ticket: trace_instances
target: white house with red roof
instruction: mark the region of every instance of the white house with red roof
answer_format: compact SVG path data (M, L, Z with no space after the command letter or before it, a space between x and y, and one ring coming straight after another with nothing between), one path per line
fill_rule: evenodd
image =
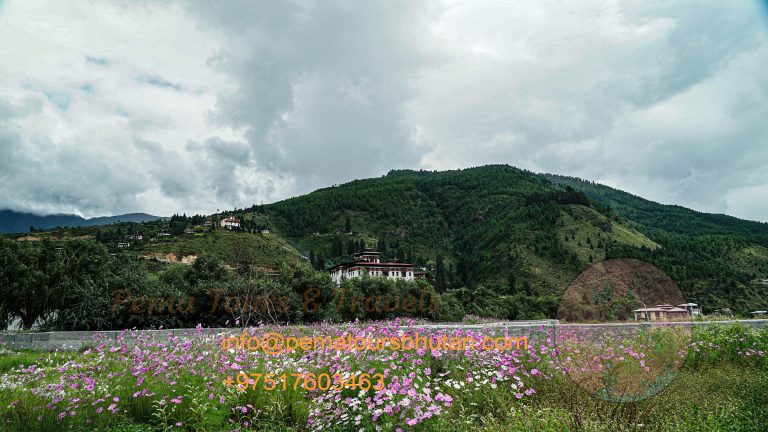
M380 256L380 252L370 249L366 249L361 252L353 254L353 262L338 264L329 269L333 281L339 286L344 279L358 278L366 273L372 276L378 276L385 277L389 279L395 279L414 280L416 276L413 264L401 262L381 262Z
M240 227L240 221L236 218L231 216L221 220L220 225L221 227L229 229L238 228Z

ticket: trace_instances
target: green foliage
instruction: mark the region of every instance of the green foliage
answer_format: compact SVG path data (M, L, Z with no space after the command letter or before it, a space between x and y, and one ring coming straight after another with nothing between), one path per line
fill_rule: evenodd
M541 175L558 187L571 188L584 193L594 201L594 206L615 221L625 220L652 241L651 245L628 241L609 241L605 248L605 258L635 258L654 264L666 272L678 285L688 300L703 305L707 313L727 307L740 315L746 315L752 310L766 308L765 299L768 295L768 286L753 283L755 279L768 277L768 254L765 247L768 243L768 223L748 221L729 216L703 213L676 206L659 204L606 186L570 177L551 175Z

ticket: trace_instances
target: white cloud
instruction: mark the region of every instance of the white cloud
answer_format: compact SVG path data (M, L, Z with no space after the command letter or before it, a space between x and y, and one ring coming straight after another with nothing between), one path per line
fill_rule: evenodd
M24 210L76 212L87 215L133 211L161 213L209 211L271 201L354 178L378 176L393 168L455 168L495 162L601 180L651 199L768 221L768 204L762 198L768 179L763 172L768 160L768 84L761 78L768 67L767 20L759 2L594 0L388 2L299 1L258 3L249 1L220 3L181 0L167 3L126 3L17 1L0 4L0 149L0 206Z

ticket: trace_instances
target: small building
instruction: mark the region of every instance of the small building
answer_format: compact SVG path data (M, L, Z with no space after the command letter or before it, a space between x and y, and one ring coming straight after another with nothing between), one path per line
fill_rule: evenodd
M220 226L224 228L229 229L240 228L240 223L239 219L230 216L224 219L220 222Z
M184 231L185 234L194 234L194 230L191 228L186 228Z
M768 279L759 279L758 278L757 283L761 284L768 285Z
M263 229L259 232L262 234L270 234L270 230L268 229Z
M667 304L661 304L654 307L637 309L633 311L634 315L636 321L676 321L688 319L690 316L687 309L680 307Z
M139 234L134 234L136 235L130 235L129 234L128 239L133 240L139 241L143 240L143 235Z
M688 313L688 315L694 318L702 316L702 313L700 308L698 304L692 303L685 303L677 306L677 307L685 309Z
M366 274L394 279L412 280L416 278L413 264L400 262L381 262L379 252L372 249L365 249L361 252L353 254L353 261L335 265L329 269L333 281L339 286L344 279L361 277Z
M157 232L157 237L170 237L171 235L171 234L167 232L162 231L158 233Z
M130 247L130 243L124 242L118 242L117 245L118 248L126 248Z
M759 316L768 316L768 311L764 310L757 310L759 311L755 311L751 312L752 315L756 317Z
M206 220L203 224L204 227L208 228L213 226L214 224L215 223L211 220Z

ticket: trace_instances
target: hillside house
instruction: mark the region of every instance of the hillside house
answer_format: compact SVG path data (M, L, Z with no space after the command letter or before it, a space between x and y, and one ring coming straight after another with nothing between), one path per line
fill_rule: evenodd
M694 310L700 315L700 310L696 304L689 303L676 306L665 304L656 305L655 307L637 309L633 311L634 315L636 321L648 321L652 322L659 321L677 321L691 318Z
M365 273L374 276L378 276L385 277L389 279L399 279L412 280L416 278L413 264L401 262L381 262L380 253L372 249L366 249L361 252L353 254L353 261L336 265L329 269L333 281L338 285L345 279L361 277Z
M239 219L230 216L224 219L220 222L220 226L227 229L231 229L240 228L240 223Z
M117 242L117 247L120 248L126 248L130 247L130 243L124 242L119 242L118 244Z

